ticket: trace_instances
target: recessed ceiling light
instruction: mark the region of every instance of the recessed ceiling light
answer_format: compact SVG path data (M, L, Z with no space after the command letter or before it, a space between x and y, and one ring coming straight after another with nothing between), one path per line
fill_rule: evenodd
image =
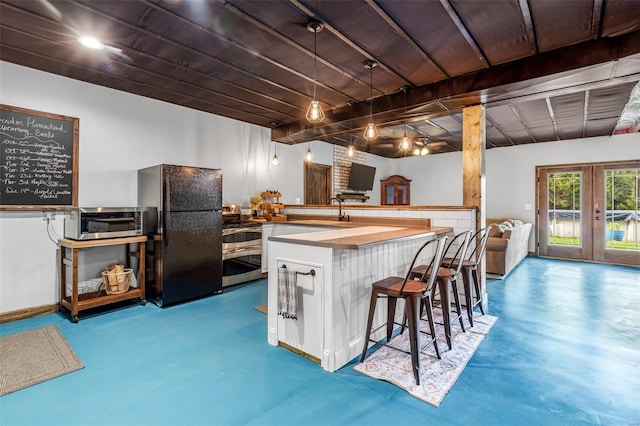
M78 38L79 43L89 48L99 50L104 49L105 45L98 40L92 37L84 36Z

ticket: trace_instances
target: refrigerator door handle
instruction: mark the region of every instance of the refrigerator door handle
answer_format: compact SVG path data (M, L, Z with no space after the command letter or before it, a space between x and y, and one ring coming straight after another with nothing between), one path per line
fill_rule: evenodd
M163 236L165 243L164 242L165 253L169 252L170 239L169 241L169 233L171 218L170 220L171 215L169 211L166 211L164 215L163 216L164 220L163 221Z
M164 218L165 218L163 226L165 242L164 246L165 248L165 253L169 253L169 246L170 242L169 237L170 216L171 208L171 203L170 196L171 198L170 183L169 175L165 175L165 181L164 190L165 188L164 207L165 213Z

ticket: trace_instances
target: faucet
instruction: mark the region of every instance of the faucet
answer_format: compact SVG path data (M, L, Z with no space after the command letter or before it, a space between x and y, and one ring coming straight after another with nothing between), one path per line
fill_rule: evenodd
M336 197L333 197L328 200L327 205L331 205L331 202L335 200L336 201L338 202L339 206L339 211L338 220L341 221L345 221L343 220L349 221L349 216L345 215L342 211L342 203L340 199Z

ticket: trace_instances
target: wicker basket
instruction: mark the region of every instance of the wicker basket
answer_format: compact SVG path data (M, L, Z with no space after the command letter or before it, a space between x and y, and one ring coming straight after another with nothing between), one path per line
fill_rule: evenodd
M128 291L130 286L132 275L132 268L125 268L123 272L107 271L102 271L102 285L108 295L116 294L120 294Z

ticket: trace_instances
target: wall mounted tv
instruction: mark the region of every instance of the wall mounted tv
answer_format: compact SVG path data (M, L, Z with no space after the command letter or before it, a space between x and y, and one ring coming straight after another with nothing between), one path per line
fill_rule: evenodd
M348 189L355 191L364 191L373 189L373 185L376 168L374 167L356 163L352 163L349 175Z

